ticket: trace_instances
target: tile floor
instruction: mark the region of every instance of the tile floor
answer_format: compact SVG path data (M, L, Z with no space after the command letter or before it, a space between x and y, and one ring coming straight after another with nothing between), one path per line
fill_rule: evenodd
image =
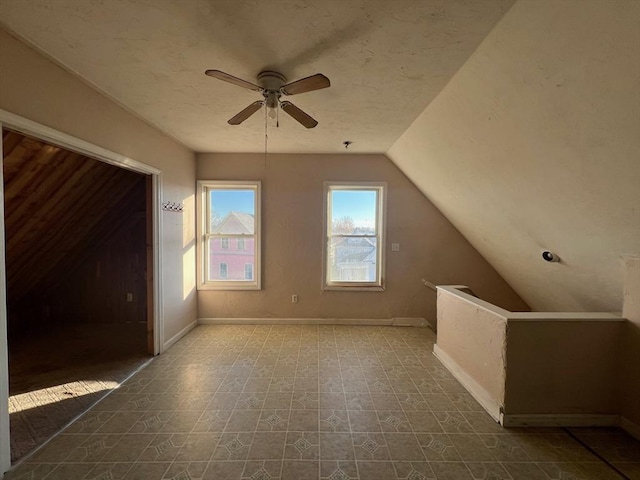
M7 475L6 479L185 480L350 480L581 479L603 480L624 478L580 444L573 436L563 429L506 430L495 423L431 354L435 334L427 328L338 326L199 326ZM630 478L640 478L640 450L636 442L599 438L601 450L614 449L616 466ZM602 435L601 430L589 430L583 434Z
M11 439L11 456L14 463L42 444L66 425L117 386L152 357L146 353L146 324L71 324L56 324L53 328L22 332L9 338L9 404Z

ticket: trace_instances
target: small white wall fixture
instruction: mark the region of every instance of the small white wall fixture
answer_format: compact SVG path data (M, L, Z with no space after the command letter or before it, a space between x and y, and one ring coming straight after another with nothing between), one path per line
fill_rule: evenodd
M164 322L162 308L162 254L160 237L162 216L160 212L162 203L162 171L156 168L129 158L111 151L4 110L0 109L0 129L7 128L19 132L115 166L151 176L152 180L153 266L154 356L164 351ZM10 423L8 407L9 391L8 364L8 353L6 296L4 210L3 151L0 142L0 290L0 479L11 467L10 444Z

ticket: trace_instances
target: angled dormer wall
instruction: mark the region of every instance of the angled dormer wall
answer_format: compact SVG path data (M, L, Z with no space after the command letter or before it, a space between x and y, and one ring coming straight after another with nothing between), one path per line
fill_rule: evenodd
M588 0L579 1L521 0L516 3L444 89L388 152L388 156L427 196L535 311L622 311L623 275L622 254L640 254L640 15L640 3L633 0L614 1ZM541 251L548 249L560 256L560 263L547 263L541 259Z

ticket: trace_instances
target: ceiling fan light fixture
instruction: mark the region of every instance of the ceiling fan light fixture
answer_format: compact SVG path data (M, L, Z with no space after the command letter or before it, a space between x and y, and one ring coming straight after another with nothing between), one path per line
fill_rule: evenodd
M314 128L319 123L299 108L287 101L281 101L281 95L289 96L326 88L331 85L329 79L322 74L317 74L288 83L285 76L278 72L270 71L264 71L257 75L258 85L252 83L218 70L206 70L205 74L212 77L243 88L260 92L264 99L253 103L230 119L227 123L237 126L258 110L263 104L266 108L265 115L272 119L277 119L278 107L306 128Z

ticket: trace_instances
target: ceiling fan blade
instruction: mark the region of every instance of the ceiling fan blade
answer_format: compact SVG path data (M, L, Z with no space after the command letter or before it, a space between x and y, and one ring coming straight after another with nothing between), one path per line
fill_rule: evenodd
M322 74L317 74L312 76L308 77L292 82L281 87L280 91L286 95L293 95L326 88L330 86L330 80Z
M262 92L263 88L250 82L238 78L226 73L219 70L206 70L205 74L212 77L235 85L247 89Z
M286 101L281 102L281 108L288 114L305 127L308 128L313 128L317 126L318 122L310 116L290 102Z
M264 103L264 101L258 101L254 102L227 121L231 125L238 125L240 124L260 109Z

